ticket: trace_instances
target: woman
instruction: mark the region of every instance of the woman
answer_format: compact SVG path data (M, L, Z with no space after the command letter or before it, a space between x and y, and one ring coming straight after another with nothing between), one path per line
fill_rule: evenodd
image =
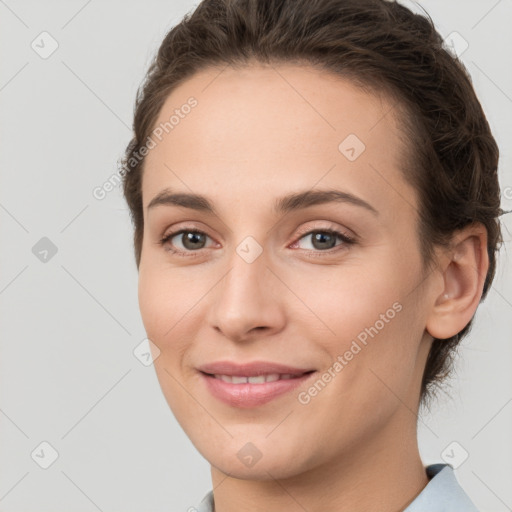
M441 462L424 467L418 451L416 422L420 405L428 405L451 368L451 355L469 329L478 305L491 287L501 237L499 219L498 148L464 67L446 50L430 19L414 14L400 4L373 0L205 0L166 35L137 98L133 136L124 159L124 190L134 225L135 254L139 273L139 302L143 322L154 351L158 379L170 408L198 451L210 462L213 488L198 508L203 511L430 511L477 510L455 478L451 464Z

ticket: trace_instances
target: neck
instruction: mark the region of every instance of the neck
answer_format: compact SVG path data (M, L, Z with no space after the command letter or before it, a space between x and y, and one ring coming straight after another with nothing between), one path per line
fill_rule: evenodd
M370 440L364 439L353 445L350 450L334 453L331 461L283 479L253 480L243 480L229 476L213 466L211 470L215 504L215 512L276 512L284 510L291 512L319 512L327 510L342 512L364 511L401 512L413 501L429 482L418 451L415 417L407 407L400 406L384 429ZM293 459L288 465L293 467Z

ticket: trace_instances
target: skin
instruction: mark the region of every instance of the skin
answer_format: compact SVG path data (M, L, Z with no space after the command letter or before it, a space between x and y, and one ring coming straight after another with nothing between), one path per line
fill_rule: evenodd
M161 352L154 364L163 393L173 413L199 452L210 462L216 512L359 510L402 511L429 483L417 446L417 417L421 378L433 336L448 338L462 329L477 309L488 264L485 229L477 224L455 234L451 250L437 248L438 264L431 272L423 268L417 231L418 204L416 191L405 182L399 168L403 144L390 101L363 92L346 80L305 66L282 65L275 67L253 63L241 69L211 68L201 71L175 89L167 99L154 126L165 121L193 95L199 104L147 154L142 187L145 225L139 274L139 304L146 333ZM352 341L398 301L402 308L307 405L299 402L297 396L312 385L312 381L262 406L246 409L232 407L211 396L196 368L203 363L224 360L243 362L264 360L317 369L314 381L350 348ZM279 215L272 211L274 200L291 192L332 188L352 193L370 204L378 213L347 202L325 203ZM147 209L151 200L164 189L207 196L217 211L216 215L168 204ZM353 245L336 239L336 247L315 245L309 231L331 228L357 238ZM178 235L164 245L158 243L165 234L183 229L198 229L207 235L197 250ZM337 148L349 134L355 134L367 147L355 161L349 161ZM257 241L263 252L250 264L236 253L237 246L249 235ZM236 453L250 441L262 455L251 468L242 463ZM172 242L176 249L196 254L194 258L168 252Z

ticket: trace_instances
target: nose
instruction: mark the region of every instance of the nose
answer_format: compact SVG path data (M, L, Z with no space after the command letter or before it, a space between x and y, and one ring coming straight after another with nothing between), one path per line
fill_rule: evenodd
M239 342L246 341L262 335L268 336L277 333L283 329L285 324L285 314L283 301L284 293L284 285L276 276L274 271L269 268L267 259L264 252L251 262L247 261L234 250L233 256L230 260L228 270L212 291L208 317L209 325L229 339Z

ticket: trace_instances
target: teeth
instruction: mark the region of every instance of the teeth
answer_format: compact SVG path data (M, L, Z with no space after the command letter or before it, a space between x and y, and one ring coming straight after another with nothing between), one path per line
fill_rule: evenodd
M228 382L230 383L232 382L232 378L230 376L220 375L215 375L215 378L223 380L224 382Z
M273 382L279 380L284 380L294 378L294 375L290 374L279 374L271 374L256 376L247 377L243 376L232 376L216 374L213 376L217 379L219 379L225 382L236 384L248 383L255 384L262 384L266 382Z
M265 382L266 380L265 376L263 375L259 376L252 376L247 378L248 383L255 384L260 384Z

